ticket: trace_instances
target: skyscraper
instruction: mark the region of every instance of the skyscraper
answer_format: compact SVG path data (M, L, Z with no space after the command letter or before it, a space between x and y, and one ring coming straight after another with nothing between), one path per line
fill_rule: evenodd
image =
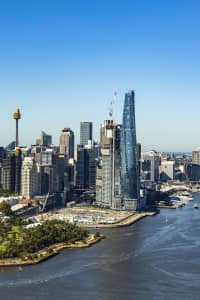
M15 148L15 151L13 151L7 152L7 156L3 158L2 162L1 175L1 182L3 189L7 190L10 192L15 192L19 194L21 189L21 171L22 159L21 152L20 148Z
M121 160L120 151L120 135L121 125L116 125L113 120L106 120L100 130L101 139L100 144L101 151L100 155L99 164L97 169L96 178L96 203L100 205L112 207L114 209L121 209L121 194L120 171Z
M38 193L38 174L37 165L35 159L32 157L25 157L23 161L22 167L21 178L21 195L29 199L34 196Z
M143 180L149 180L153 182L155 182L159 180L159 171L160 159L159 152L158 154L155 150L151 150L142 154L141 167L141 176Z
M89 140L91 141L92 139L92 122L81 122L80 125L80 145L84 145L83 146L87 145Z
M13 193L14 191L15 193L15 188L16 170L16 164L14 152L13 151L8 153L6 158L3 159L2 164L2 169L1 184L3 189Z
M77 163L76 167L77 175L76 179L77 181L77 186L81 189L95 190L96 180L96 161L95 150L93 147L89 148L83 147L82 145L78 145L77 148Z
M69 128L64 128L60 136L60 153L66 155L70 160L70 158L74 158L74 132Z
M139 208L139 172L137 156L136 130L135 119L135 94L133 90L125 94L125 98L123 112L123 116L121 134L121 177L122 197L125 209L135 210Z
M47 147L52 145L52 136L47 134L43 131L41 133L41 143L43 146L47 146Z

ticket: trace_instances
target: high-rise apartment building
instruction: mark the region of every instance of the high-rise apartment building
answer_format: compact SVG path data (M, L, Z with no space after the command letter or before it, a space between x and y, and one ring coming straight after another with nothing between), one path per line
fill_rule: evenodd
M81 122L80 125L80 145L83 145L84 146L88 144L88 141L92 141L92 133L93 135L92 131L93 127L92 129L92 122Z
M151 150L142 154L141 165L141 175L142 179L146 181L146 180L150 181L155 182L159 180L159 173L160 157L159 152L158 154L155 150Z
M28 199L32 198L34 196L38 193L38 170L36 162L34 158L32 157L25 157L22 164L21 181L21 194Z
M125 209L130 210L134 210L139 209L140 204L139 203L139 174L137 149L136 136L135 113L135 94L133 90L125 94L125 98L123 112L123 117L121 133L121 177L122 193L122 197Z
M69 128L64 128L60 136L60 153L66 155L70 160L70 158L74 158L74 132Z
M115 209L121 209L121 194L120 171L121 162L120 149L120 134L121 126L115 124L113 120L106 120L100 130L100 147L101 151L99 164L97 168L96 185L96 202L98 205L102 205L111 207Z
M160 180L163 181L173 180L174 179L175 167L175 161L171 160L163 160L162 162L161 160L161 165L159 166Z

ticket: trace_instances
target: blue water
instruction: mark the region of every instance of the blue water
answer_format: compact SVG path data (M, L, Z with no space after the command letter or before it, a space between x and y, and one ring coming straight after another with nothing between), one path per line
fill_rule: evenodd
M188 203L185 208L174 210L161 210L160 214L154 217L148 217L129 227L102 231L107 236L104 240L90 248L64 251L59 255L38 265L26 267L21 271L17 268L0 269L0 299L39 300L67 299L82 300L122 300L145 299L165 299L169 300L180 299L200 299L200 209L193 209L193 204L198 202L200 206L200 194L195 193L195 201Z

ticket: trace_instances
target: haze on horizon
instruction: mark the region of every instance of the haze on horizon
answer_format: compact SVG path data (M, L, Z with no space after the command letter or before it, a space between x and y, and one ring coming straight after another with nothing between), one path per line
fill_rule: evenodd
M42 130L52 135L54 144L58 144L59 134L64 127L71 127L75 134L78 143L80 121L92 121L94 125L94 137L98 141L100 124L108 117L108 108L114 92L118 92L114 109L114 119L121 124L124 93L131 89L136 90L136 115L137 139L145 150L154 149L161 151L191 151L200 145L198 129L199 125L200 97L199 87L200 75L200 42L199 38L200 24L199 16L200 2L193 0L169 0L164 2L157 0L94 1L90 0L64 1L12 0L0 4L0 38L1 42L0 55L0 99L2 107L0 113L0 145L4 146L14 139L14 121L11 116L17 106L21 109L22 117L20 124L20 145L32 145Z

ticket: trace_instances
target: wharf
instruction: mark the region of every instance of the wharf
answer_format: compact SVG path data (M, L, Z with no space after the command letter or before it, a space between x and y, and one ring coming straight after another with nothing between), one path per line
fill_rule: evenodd
M160 209L161 208L170 209L174 209L181 208L184 206L182 205L159 205L156 207Z
M115 223L111 223L107 224L103 223L89 224L76 224L80 227L87 228L117 228L122 227L129 226L144 218L145 217L149 216L153 216L157 214L157 212L142 212L140 213L135 213Z

